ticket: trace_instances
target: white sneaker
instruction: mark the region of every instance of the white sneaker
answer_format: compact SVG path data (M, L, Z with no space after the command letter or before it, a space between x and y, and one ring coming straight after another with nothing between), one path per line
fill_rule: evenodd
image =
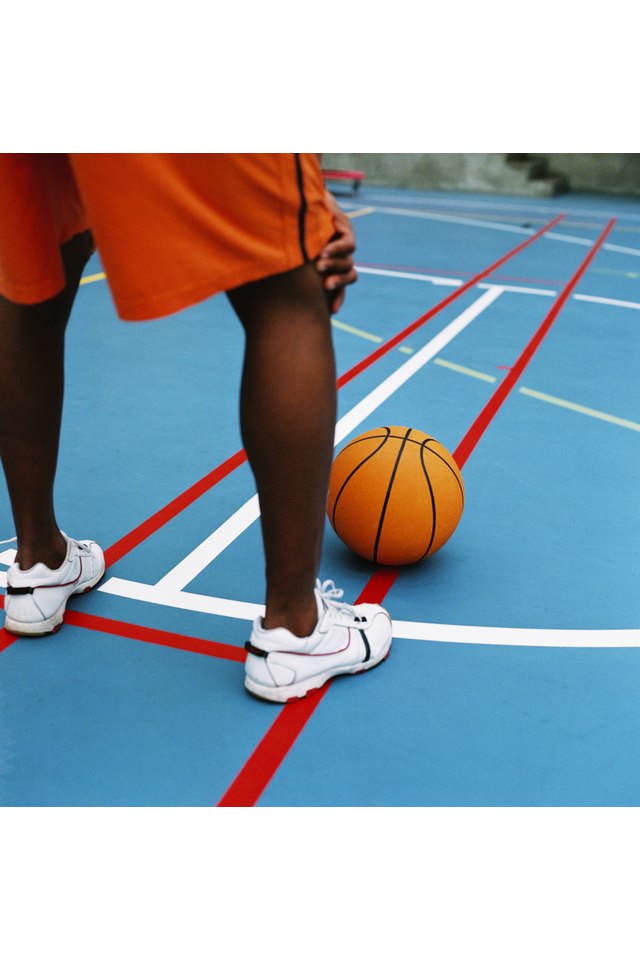
M250 640L244 645L247 652L245 686L249 692L263 699L278 702L286 702L304 697L308 693L323 686L329 679L338 674L356 674L373 668L386 658L390 649L392 637L392 624L388 613L378 604L351 605L339 601L343 594L330 579L322 583L318 579L315 591L318 608L318 623L313 633L305 638L299 638L285 628L263 629L261 616L255 620Z
M7 571L7 593L5 599L5 619L4 628L10 633L20 636L42 636L55 632L62 623L67 600L71 594L86 592L98 583L104 574L105 566L103 551L96 542L88 540L76 541L63 534L67 543L67 556L59 568L52 569L42 563L37 563L27 570L22 570L16 562Z

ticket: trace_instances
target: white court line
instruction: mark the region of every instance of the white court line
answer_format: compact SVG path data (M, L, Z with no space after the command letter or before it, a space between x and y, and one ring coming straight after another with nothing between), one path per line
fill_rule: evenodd
M8 549L0 553L0 564L8 568L14 561L17 550L14 548L12 549ZM6 588L7 584L7 576L6 572L2 571L0 573L0 588Z
M385 276L393 278L423 281L445 286L461 286L463 281L423 274L379 268L362 267L357 266L358 273ZM521 294L553 297L557 295L557 291L547 288L533 288L484 282L477 284L478 289L499 289L505 292L511 292ZM625 308L640 310L640 302L628 301L582 294L574 294L571 299Z
M505 202L497 200L474 200L463 198L459 194L455 200L437 197L414 197L406 198L407 203L421 205L450 207L455 206L466 207L472 209L488 208L499 212L503 210L520 210L525 213L534 213L557 214L560 210L569 216L584 216L592 218L596 216L607 219L613 216L619 219L640 220L640 215L622 211L590 209L542 205L534 203L530 204ZM396 202L401 198L395 195L377 193L367 190L367 201ZM358 205L354 202L349 202L350 206Z
M393 620L393 635L395 639L403 639L447 643L549 647L640 647L640 630L629 629L613 630L532 629L459 625ZM100 589L108 594L185 610L249 621L264 615L265 609L263 605L196 594L180 590L160 590L155 586L117 578L112 578Z
M580 294L574 294L573 299L613 306L617 306L625 308L640 310L640 303L596 296Z
M338 421L335 432L335 445L342 440L459 334L467 326L501 295L502 289L498 287L486 291L457 317ZM259 517L258 495L254 495L214 532L156 583L156 590L173 592L181 590L197 576ZM104 591L106 584L99 588Z
M443 286L458 287L463 285L464 280L436 276L427 274L422 274L378 268L355 266L358 273L393 277L403 279L412 279L430 283L437 286Z
M459 279L446 278L422 273L415 273L382 268L356 266L357 272L364 274L386 276L393 278L415 280L431 283L437 286L443 286L458 287L462 286L464 281ZM535 288L486 282L476 284L479 289L499 289L503 292L510 292L523 294L553 297L557 295L557 291L549 288Z
M553 647L640 647L640 629L609 630L605 629L584 630L566 629L535 629L437 624L393 620L393 636L398 638L437 642L521 646Z
M488 221L482 221L468 218L400 208L386 207L376 207L376 213L420 219L426 219L494 230L513 233L531 235L534 231L529 228L525 228ZM581 237L559 234L552 231L544 233L542 238L593 247L595 242ZM601 249L640 257L640 249L624 247L606 242Z

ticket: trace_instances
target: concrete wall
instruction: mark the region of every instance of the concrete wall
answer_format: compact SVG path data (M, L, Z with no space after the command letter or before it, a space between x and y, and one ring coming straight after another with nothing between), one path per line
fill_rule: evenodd
M547 167L542 177L537 171L534 181L529 178L525 165L514 165L507 162L507 154L478 153L474 154L417 153L407 154L344 154L324 154L323 163L324 167L351 168L364 170L370 183L428 189L454 190L514 194L543 195L555 175L566 178L570 190L591 192L614 193L640 196L640 154L528 154L532 161L542 161L537 166Z
M551 169L564 173L568 177L570 189L576 191L610 193L640 196L640 154L610 154L600 153L566 154L558 153L556 154L534 154L548 160Z

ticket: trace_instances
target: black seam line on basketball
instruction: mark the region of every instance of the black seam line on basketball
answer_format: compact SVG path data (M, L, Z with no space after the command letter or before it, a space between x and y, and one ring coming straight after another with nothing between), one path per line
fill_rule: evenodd
M296 166L297 181L300 194L300 205L298 217L299 240L301 251L306 264L309 259L306 247L305 236L305 223L307 208L307 202L304 187L304 183L301 159L299 153L294 154Z
M427 449L426 444L422 444L420 452L420 460L430 493L433 516L431 534L430 539L426 550L420 558L420 560L424 559L429 553L433 544L435 535L437 514L436 513L436 504L432 486L424 461L424 450Z
M359 629L361 635L365 646L366 654L362 662L366 662L370 659L371 655L371 651L369 643L364 631L365 630Z
M424 449L436 456L450 471L453 475L457 483L460 490L463 507L464 505L464 490L460 480L456 472L448 462L436 451L430 448L427 440L424 444Z
M374 435L370 436L366 436L357 438L345 445L340 452L347 449L352 445L370 440L382 438L382 435ZM404 437L391 434L389 434L387 438L401 440L405 439ZM407 442L421 445L426 441L422 441L410 439ZM434 437L429 437L428 441L439 442ZM386 427L382 429L391 429Z
M380 450L388 438L388 433L384 438L382 443L363 460L356 466L345 480L340 489L334 502L332 513L332 524L335 530L336 528L336 511L339 500L345 488L350 480L359 469L372 457Z
M401 457L410 434L412 432L410 427L402 442L393 468L381 513L374 547L373 562L377 562L377 556L382 529L391 492Z

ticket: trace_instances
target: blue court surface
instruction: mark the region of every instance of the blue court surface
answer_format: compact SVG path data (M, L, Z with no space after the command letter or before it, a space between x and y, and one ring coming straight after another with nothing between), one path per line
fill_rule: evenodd
M462 459L467 502L459 528L439 553L392 576L347 551L328 524L320 577L334 579L349 601L377 589L395 622L390 659L367 675L334 681L321 695L281 707L252 699L243 690L243 645L264 598L263 561L253 478L242 457L237 407L244 335L223 295L152 324L119 322L97 257L88 265L69 326L66 401L57 493L58 520L71 536L96 538L107 550L110 565L99 589L71 601L63 630L44 640L16 640L0 631L0 803L8 806L629 806L640 804L640 512L637 494L640 484L640 205L629 200L570 194L547 200L365 188L355 196L338 196L355 226L360 277L333 323L338 372L346 372L560 215L558 223L451 301L339 390L338 450L359 433L383 425L406 425L429 433ZM14 535L4 480L0 484L0 541ZM16 544L0 544L0 584L3 589ZM489 420L482 412L502 388L504 394Z

